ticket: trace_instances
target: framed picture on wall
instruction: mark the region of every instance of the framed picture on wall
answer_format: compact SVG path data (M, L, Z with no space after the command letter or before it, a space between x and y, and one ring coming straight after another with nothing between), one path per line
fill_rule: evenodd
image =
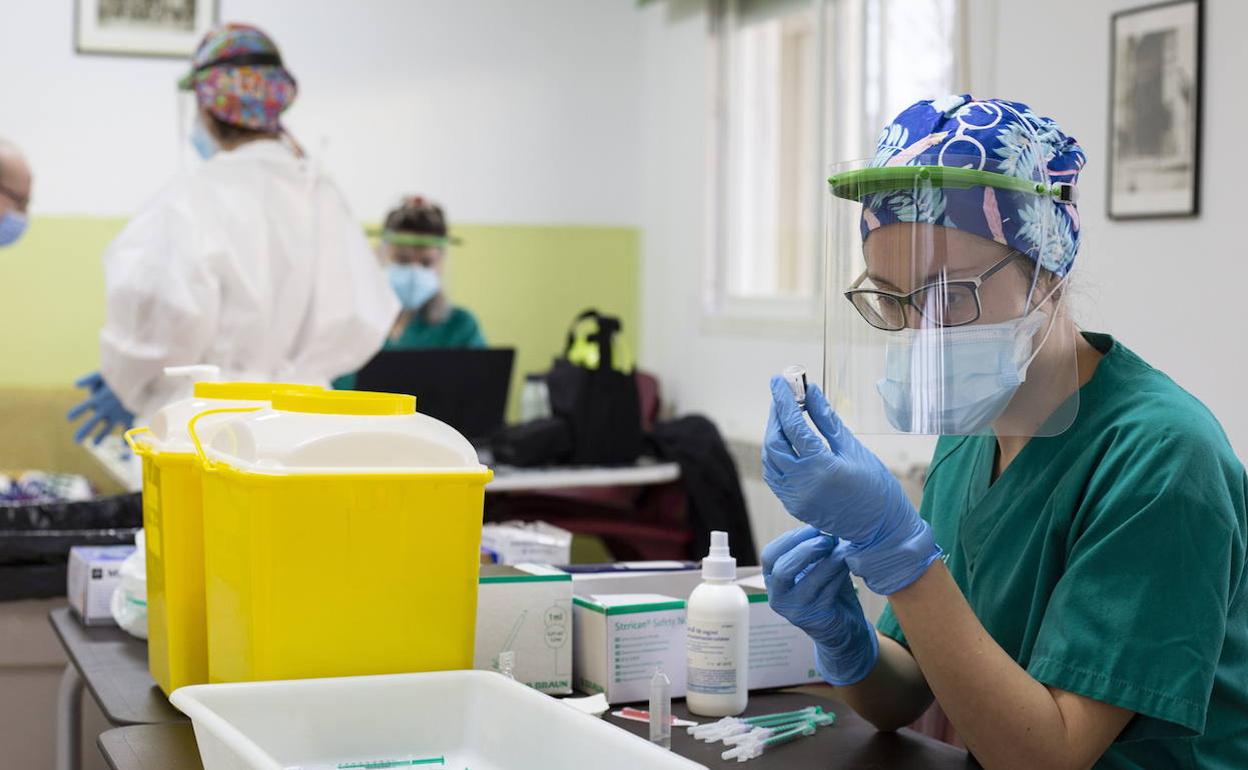
M1199 212L1202 79L1202 0L1178 0L1119 12L1112 17L1111 30L1109 172L1107 212L1112 219L1194 216Z
M80 53L181 58L189 58L206 32L218 21L219 0L75 0L75 50Z

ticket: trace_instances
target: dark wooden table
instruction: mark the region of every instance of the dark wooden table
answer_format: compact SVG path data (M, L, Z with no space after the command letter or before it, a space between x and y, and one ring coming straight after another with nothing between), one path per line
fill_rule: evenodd
M97 744L109 767L116 770L203 770L191 725L187 723L143 725L112 729L101 734L98 739Z
M81 624L67 607L50 612L50 621L71 662L110 723L119 726L185 721L186 717L171 705L149 674L146 644L114 626L87 627Z
M820 728L816 734L773 749L749 763L749 768L774 768L848 770L921 769L928 770L965 770L979 767L966 752L909 730L888 734L880 733L841 703L804 693L780 691L752 694L748 713L758 714L793 710L817 704L837 714L834 726ZM202 770L191 726L184 723L119 728L103 733L99 739L99 746L112 770ZM721 760L722 744L706 744L689 737L683 728L674 728L672 747L675 752L711 768L740 767L738 762ZM608 721L643 737L648 735L648 725L607 716ZM682 700L672 704L676 716L689 717Z

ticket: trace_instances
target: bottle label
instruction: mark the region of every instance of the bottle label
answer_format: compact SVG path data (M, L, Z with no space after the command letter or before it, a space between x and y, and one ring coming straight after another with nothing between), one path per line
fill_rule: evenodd
M687 691L704 694L735 694L738 689L738 675L736 655L737 635L741 631L735 622L707 622L690 619L687 623Z

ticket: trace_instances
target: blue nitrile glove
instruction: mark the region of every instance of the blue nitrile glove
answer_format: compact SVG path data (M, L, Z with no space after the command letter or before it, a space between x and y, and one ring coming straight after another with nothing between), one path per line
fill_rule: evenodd
M94 432L94 444L99 445L117 426L126 431L132 426L134 415L124 406L99 373L97 372L84 376L75 383L75 387L87 389L89 394L86 400L74 407L66 416L71 423L87 412L93 413L76 431L74 438L76 442L83 442Z
M762 554L763 573L772 609L808 634L816 645L819 672L823 679L834 685L853 684L865 678L874 667L878 658L878 640L872 624L866 619L851 582L845 557L849 544L823 534L811 527L805 526L783 534L766 546Z
M850 542L845 559L854 573L860 575L872 591L887 596L913 583L941 553L928 526L918 515L899 484L882 462L843 425L816 384L807 388L806 405L811 418L822 437L810 429L787 383L780 376L771 379L773 401L762 452L763 478L791 515L820 530Z

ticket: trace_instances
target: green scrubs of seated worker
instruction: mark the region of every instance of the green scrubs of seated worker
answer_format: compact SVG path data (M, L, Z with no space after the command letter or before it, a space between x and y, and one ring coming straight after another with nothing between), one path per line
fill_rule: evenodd
M913 104L882 132L875 158L836 169L831 178L830 278L845 294L828 301L829 397L812 385L806 399L812 430L784 381L776 377L763 455L763 477L790 513L808 525L774 540L762 553L771 606L813 637L821 674L853 708L884 731L908 725L936 700L974 756L987 768L1248 768L1248 588L1245 575L1248 479L1217 421L1201 403L1111 337L1079 330L1066 304L1067 281L1081 242L1076 192L1085 154L1055 123L1020 103L955 96ZM846 426L863 433L940 434L917 513L885 466ZM890 601L875 627L863 616L850 573Z
M448 235L448 227L441 207L419 196L409 196L387 215L381 236L381 253L392 286L403 307L384 343L384 350L405 350L439 348L486 348L487 343L475 317L469 310L450 304L443 283L443 269L447 256L447 246L456 241ZM355 377L351 374L339 378L333 383L337 389L354 388Z

